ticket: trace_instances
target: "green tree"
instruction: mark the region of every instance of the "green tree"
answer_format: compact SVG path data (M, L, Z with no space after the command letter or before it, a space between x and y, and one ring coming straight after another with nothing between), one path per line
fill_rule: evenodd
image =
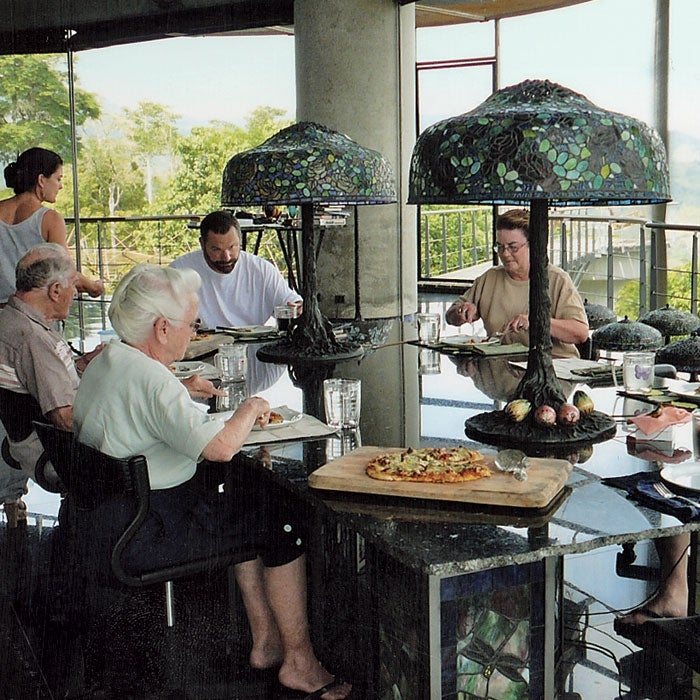
M169 214L204 214L221 207L221 184L224 167L232 156L257 145L290 123L283 110L269 107L258 107L248 116L244 128L228 122L213 121L207 126L193 128L189 135L180 137L174 146L179 168L174 177L156 198L153 207L154 212ZM197 235L184 229L181 223L162 224L156 231L155 225L145 224L140 228L145 241L152 240L156 234L161 241L165 241L163 253L166 258L177 256L197 245Z
M657 301L657 308L663 307L667 303L673 308L690 311L691 299L691 267L690 263L677 270L668 272L667 299ZM626 316L633 321L639 317L639 292L640 286L638 280L633 280L624 285L617 295L615 305L615 312L622 317Z
M171 156L177 139L177 133L175 123L179 117L164 106L156 103L141 101L135 110L124 109L127 134L135 146L134 152L138 160L142 163L145 174L146 192L146 199L150 205L154 200L153 190L154 178L154 159L159 156Z
M132 155L131 143L125 137L113 136L116 132L111 126L111 122L100 123L100 130L95 129L90 136L85 137L84 148L79 161L79 187L82 216L108 216L127 215L141 212L145 205L144 175Z
M264 106L259 106L252 111L246 120L245 126L246 140L248 144L245 148L251 148L256 147L278 131L292 123L286 116L286 112L282 109Z
M212 122L210 126L194 127L189 135L179 138L176 147L179 164L178 169L167 191L162 192L158 198L159 210L169 214L184 214L205 212L220 206L222 172L227 161L233 155L248 147L245 133L240 126L223 122Z
M71 160L71 137L68 80L63 58L55 55L13 55L0 57L0 160L6 163L14 160L19 153L33 146L41 146L56 151L67 161ZM84 124L86 120L99 117L100 109L96 96L76 88L75 94L77 126Z

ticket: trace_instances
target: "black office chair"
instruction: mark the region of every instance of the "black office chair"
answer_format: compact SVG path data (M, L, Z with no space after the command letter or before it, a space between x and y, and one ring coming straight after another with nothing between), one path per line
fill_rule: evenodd
M65 486L67 500L72 500L71 507L76 508L82 513L83 519L90 516L90 512L113 497L126 496L132 507L125 528L112 547L110 555L111 573L119 583L132 588L141 588L160 583L164 584L166 621L168 627L174 626L173 580L227 568L231 565L251 558L252 552L238 550L195 558L180 564L164 566L140 572L131 572L124 563L124 553L146 519L149 510L150 484L146 458L140 455L120 459L109 456L78 441L73 434L60 430L51 424L35 421L34 426L45 449Z
M30 394L23 394L0 388L0 419L8 436L3 439L0 449L2 458L8 466L19 470L23 467L11 456L8 438L15 442L20 442L29 437L33 429L33 421L43 421L44 417L37 401ZM35 464L33 480L44 490L54 493L62 493L64 485L49 476L50 460L45 452Z

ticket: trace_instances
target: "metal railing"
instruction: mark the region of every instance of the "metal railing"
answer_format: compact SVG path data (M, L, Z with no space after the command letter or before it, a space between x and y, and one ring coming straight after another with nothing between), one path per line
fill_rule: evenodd
M141 216L127 217L81 217L79 231L76 235L75 221L70 218L66 219L69 246L75 254L80 270L88 276L105 280L108 298L122 275L137 263L146 261L166 266L176 257L199 247L198 221L205 215L186 215ZM75 304L66 323L66 338L77 340L82 347L86 338L94 338L98 331L109 327L106 300L92 300L81 294L80 303ZM287 262L278 242L277 232L261 227L260 239L254 242L257 254L273 262L283 274L287 274Z
M106 280L108 288L121 278L124 272L139 262L150 262L166 266L175 258L199 247L198 221L205 215L180 215L117 217L81 217L79 240L75 238L74 219L66 218L69 234L69 246L74 250L82 272ZM264 230L261 224L262 237L257 246L259 255L273 262L283 274L287 274L287 262L277 243L277 236L274 231Z
M554 212L550 214L549 258L552 262L567 270L584 298L635 318L665 304L697 313L698 303L699 247L700 225L651 223L641 218L604 217ZM103 217L81 218L80 239L77 243L69 227L69 240L85 274L107 280L108 292L124 272L138 262L148 261L166 265L175 257L198 246L197 215L175 216ZM493 209L489 207L421 209L420 265L419 281L446 279L463 289L479 272L475 267L496 262L492 250ZM285 275L286 263L274 231L263 231L259 254L273 261ZM77 322L80 337L88 321L106 327L106 305L96 302L86 321L84 304L77 304Z

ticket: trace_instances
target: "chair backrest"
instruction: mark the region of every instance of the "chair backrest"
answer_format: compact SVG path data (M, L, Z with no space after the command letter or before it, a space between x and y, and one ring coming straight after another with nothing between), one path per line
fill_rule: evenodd
M119 459L106 455L95 449L77 441L73 433L64 431L49 423L34 421L33 425L48 457L64 485L65 491L70 494L78 507L90 510L115 495L135 493L136 487L132 479L129 459ZM151 488L147 485L146 492Z
M22 469L23 465L15 459L11 452L11 445L8 439L15 443L26 441L34 429L34 422L44 420L40 406L34 397L28 394L22 394L2 388L0 392L0 420L5 428L8 437L3 438L1 449L3 459L7 465L17 469ZM45 453L36 455L26 444L22 449L25 461L36 461L31 471L32 478L40 486L47 491L55 493L63 493L63 484L56 481L55 476L51 475L50 460ZM24 464L25 468L29 469L30 464Z
M34 422L35 429L57 472L63 481L68 494L79 508L89 511L115 496L126 496L133 504L132 514L124 530L112 548L111 557L112 572L118 581L128 586L139 587L168 581L204 571L222 567L250 558L249 553L241 550L205 556L181 563L160 567L153 570L134 572L127 570L122 561L126 549L147 517L150 503L150 483L146 458L142 454L126 458L114 458L78 441L73 434L61 430L49 423Z
M0 387L0 419L10 439L16 442L26 439L32 431L34 421L43 421L43 416L40 406L34 397L29 394L23 394Z

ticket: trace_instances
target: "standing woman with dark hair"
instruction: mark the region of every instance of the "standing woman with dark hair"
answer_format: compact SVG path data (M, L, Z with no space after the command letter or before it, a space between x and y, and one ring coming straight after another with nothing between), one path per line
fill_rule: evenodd
M63 161L59 155L49 150L35 147L21 153L16 162L10 163L4 170L6 184L16 192L14 196L0 202L0 304L4 304L14 292L15 266L19 259L34 245L44 242L55 242L67 249L67 233L64 219L58 211L42 206L44 202L55 203L59 192L63 187ZM81 273L77 288L93 297L97 297L104 293L104 283L100 280L88 280Z
M13 197L0 201L0 307L4 306L15 291L15 268L18 262L31 247L44 242L56 243L67 249L67 235L65 221L58 211L43 206L44 202L55 203L58 193L62 189L63 163L59 155L49 150L41 148L31 148L20 154L16 162L10 163L4 170L5 182L16 193ZM18 519L26 518L26 505L21 497L27 492L27 476L20 470L11 468L0 458L0 499L10 526L16 526ZM100 280L89 280L81 274L76 287L94 298L104 293L104 283ZM0 424L0 442L5 434L4 429Z

